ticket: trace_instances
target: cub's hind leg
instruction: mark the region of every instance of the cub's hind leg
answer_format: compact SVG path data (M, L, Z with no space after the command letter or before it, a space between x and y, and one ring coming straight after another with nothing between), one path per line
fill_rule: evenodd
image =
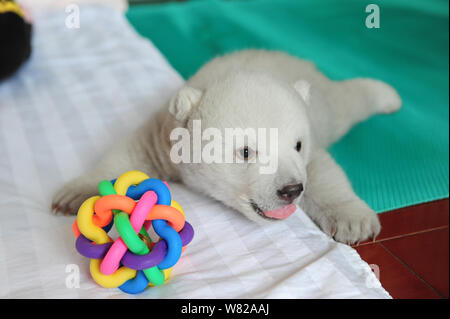
M359 78L338 82L334 82L329 93L329 103L331 110L333 129L330 138L330 144L336 141L345 135L353 126L375 114L389 114L397 111L401 108L402 102L400 97L394 88L381 81L365 78Z

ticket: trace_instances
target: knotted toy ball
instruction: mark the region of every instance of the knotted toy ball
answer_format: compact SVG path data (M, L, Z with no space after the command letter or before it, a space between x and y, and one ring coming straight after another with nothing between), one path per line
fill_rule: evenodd
M191 225L185 221L185 215L181 206L175 201L171 199L171 194L167 184L159 179L149 178L145 173L137 171L129 171L112 181L105 180L100 182L98 188L100 196L94 196L87 199L79 208L76 220L73 225L73 231L76 237L76 250L85 257L90 258L90 272L95 282L106 288L118 288L127 293L134 294L142 292L149 285L158 286L163 284L168 278L174 265L178 262L186 246L193 239L194 231ZM157 243L153 243L148 233L151 226L160 239ZM107 234L114 224L119 236L115 241Z
M25 61L30 57L31 51L31 42L32 26L27 14L18 4L11 0L0 0L0 81L16 72Z

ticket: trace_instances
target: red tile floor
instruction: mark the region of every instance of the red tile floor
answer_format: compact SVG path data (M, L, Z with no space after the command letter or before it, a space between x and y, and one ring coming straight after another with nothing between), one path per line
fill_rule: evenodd
M382 228L381 232L374 242L364 242L355 247L362 259L371 264L377 265L379 270L379 278L384 288L390 293L393 298L449 298L449 199L444 199L387 212L379 215Z

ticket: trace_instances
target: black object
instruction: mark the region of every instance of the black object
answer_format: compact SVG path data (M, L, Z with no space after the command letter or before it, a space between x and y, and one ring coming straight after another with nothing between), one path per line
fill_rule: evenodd
M0 81L16 72L20 67L31 55L31 39L32 25L28 23L20 16L14 12L4 12L0 14Z

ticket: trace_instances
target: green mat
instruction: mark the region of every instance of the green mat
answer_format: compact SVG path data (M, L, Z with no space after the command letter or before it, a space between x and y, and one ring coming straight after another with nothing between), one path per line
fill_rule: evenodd
M371 77L383 80L394 86L403 98L404 106L399 113L387 116L377 116L357 126L343 139L333 146L330 151L347 173L357 193L377 212L385 211L414 204L448 197L449 191L449 56L448 1L397 0L376 2L380 8L380 29L369 29L365 27L367 1L309 0L276 0L226 1L212 0L191 2L132 6L127 13L128 19L140 34L152 40L174 67L186 78L193 74L203 63L218 54L245 48L261 48L282 50L297 56L313 60L321 70L333 79L344 79L354 77Z

